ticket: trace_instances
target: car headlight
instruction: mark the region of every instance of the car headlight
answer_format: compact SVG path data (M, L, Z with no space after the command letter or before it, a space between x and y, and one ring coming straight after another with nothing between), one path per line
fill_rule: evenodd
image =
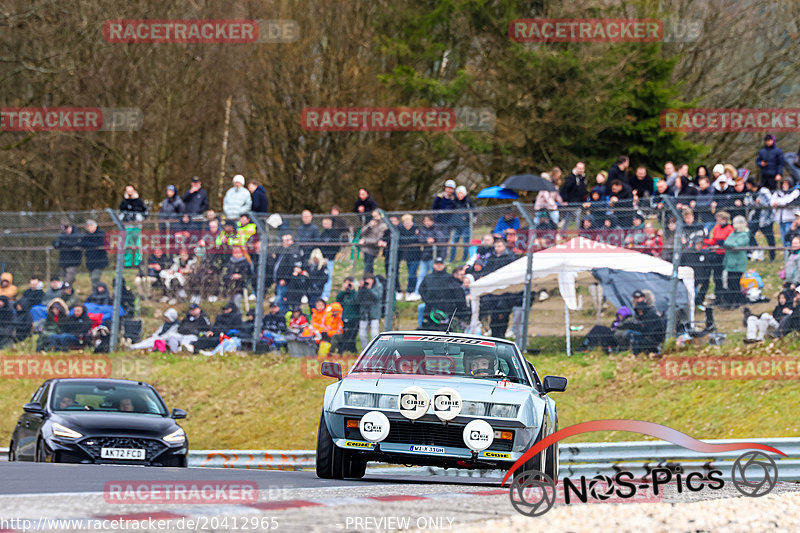
M162 436L162 440L172 443L179 443L184 442L186 437L183 429L179 427L179 429L163 437Z
M397 395L383 394L379 394L378 397L377 405L376 407L380 409L397 409L398 399Z
M67 427L57 423L53 423L52 427L54 436L65 438L77 439L83 436L82 434L78 432Z
M512 418L516 417L517 411L517 405L509 404L492 404L489 412L489 416L503 418Z
M467 401L462 401L462 409L460 414L465 415L480 416L484 416L486 412L486 407L485 403L481 402Z
M354 392L345 392L345 404L349 406L356 407L362 407L369 408L374 407L374 400L372 394L368 393Z

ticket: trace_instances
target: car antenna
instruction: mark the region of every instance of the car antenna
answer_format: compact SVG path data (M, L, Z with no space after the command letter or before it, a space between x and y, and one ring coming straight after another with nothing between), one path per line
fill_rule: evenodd
M449 334L452 323L455 317L458 310L458 308L457 306L454 310L453 314L448 324L447 331L446 329L446 334Z

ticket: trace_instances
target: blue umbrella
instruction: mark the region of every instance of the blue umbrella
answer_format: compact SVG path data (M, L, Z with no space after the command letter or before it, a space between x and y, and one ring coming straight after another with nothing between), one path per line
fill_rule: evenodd
M480 191L476 197L480 199L517 199L518 195L515 191L499 186L491 186Z

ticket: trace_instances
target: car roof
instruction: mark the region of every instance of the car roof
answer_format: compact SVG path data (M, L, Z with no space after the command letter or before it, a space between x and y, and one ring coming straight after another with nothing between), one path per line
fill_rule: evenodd
M57 379L48 380L54 384L59 383L74 383L78 384L83 383L95 383L118 384L139 385L153 388L150 384L142 381L110 378L57 378Z
M495 337L463 333L446 332L427 330L394 330L392 331L385 331L380 333L380 335L402 334L405 335L421 335L444 336L448 336L462 338L479 339L481 340L503 342L509 344L515 344L514 342L507 339Z

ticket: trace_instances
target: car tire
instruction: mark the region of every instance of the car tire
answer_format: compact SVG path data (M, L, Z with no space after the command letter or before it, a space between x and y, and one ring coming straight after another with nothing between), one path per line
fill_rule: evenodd
M514 478L524 473L524 472L533 470L543 472L549 474L546 470L547 466L545 463L545 457L548 453L550 446L547 449L543 450L527 461L523 465L514 472ZM534 442L534 445L542 440L544 427L542 427Z
M366 460L357 456L355 453L344 451L342 463L343 463L343 473L345 478L351 478L360 479L364 477L366 468Z
M547 448L547 454L545 468L544 472L557 482L559 471L559 443L556 442ZM554 429L554 433L558 431L558 421L556 417L556 423Z
M12 440L9 445L8 460L10 462L14 462L16 461L16 457L14 447L14 443Z
M35 456L35 462L39 462L41 463L46 462L46 454L44 448L44 443L40 437L37 441Z
M321 415L319 424L316 454L316 472L318 477L322 479L343 479L344 475L343 462L343 451L334 444L325 422L324 415Z

